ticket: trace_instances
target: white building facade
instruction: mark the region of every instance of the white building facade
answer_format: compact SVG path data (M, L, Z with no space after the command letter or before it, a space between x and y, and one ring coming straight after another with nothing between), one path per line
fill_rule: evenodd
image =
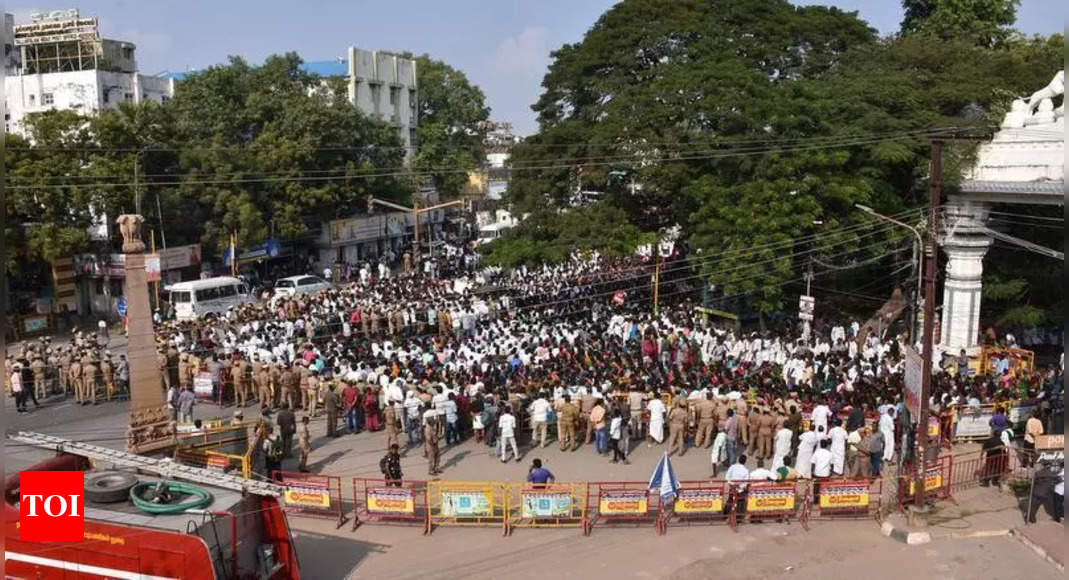
M364 50L353 47L348 47L348 94L350 102L363 112L393 125L406 149L406 159L410 159L418 147L417 137L418 119L418 82L416 61L386 52Z
M102 110L117 108L121 102L139 103L148 100L162 103L174 95L174 79L139 74L136 69L135 47L132 43L98 38L95 18L79 18L76 11L60 11L51 14L37 15L32 23L16 24L13 15L5 13L5 77L4 88L5 110L5 131L25 135L24 119L29 114L51 110L74 110L90 116ZM46 57L53 49L63 57Z

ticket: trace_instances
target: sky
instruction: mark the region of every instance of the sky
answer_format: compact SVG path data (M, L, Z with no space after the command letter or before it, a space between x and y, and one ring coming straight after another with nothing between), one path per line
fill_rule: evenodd
M103 37L136 43L139 67L144 74L196 69L223 62L230 55L239 55L256 64L269 54L296 50L307 61L343 58L349 45L367 49L426 53L461 70L486 93L493 120L512 122L517 135L535 132L537 123L530 107L541 94L541 80L550 62L550 52L564 44L577 42L614 0L409 0L405 2L350 0L304 0L300 2L273 0L94 0L80 5L83 16L98 16ZM901 20L900 0L798 0L802 4L830 4L855 12L883 34L896 31ZM1017 28L1029 34L1061 32L1066 22L1064 0L1021 0ZM79 4L74 0L5 0L4 9L15 14L16 22L29 21L30 12L63 9Z

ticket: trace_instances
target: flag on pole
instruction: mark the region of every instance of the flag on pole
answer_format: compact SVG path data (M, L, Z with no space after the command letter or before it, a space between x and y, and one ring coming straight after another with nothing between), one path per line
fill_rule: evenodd
M655 490L659 492L663 503L673 499L678 495L679 485L679 481L676 476L673 469L667 452L664 452L661 459L658 463L649 481L648 489L652 491Z

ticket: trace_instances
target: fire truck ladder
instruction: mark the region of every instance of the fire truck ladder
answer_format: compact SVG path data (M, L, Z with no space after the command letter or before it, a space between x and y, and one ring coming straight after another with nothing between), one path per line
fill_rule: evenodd
M168 458L158 459L90 444L72 441L54 436L31 432L18 432L7 437L12 440L46 449L73 454L112 464L118 467L135 469L169 479L181 479L198 483L220 487L239 492L278 497L283 494L283 487L277 484L247 479L233 475L207 469L179 464Z

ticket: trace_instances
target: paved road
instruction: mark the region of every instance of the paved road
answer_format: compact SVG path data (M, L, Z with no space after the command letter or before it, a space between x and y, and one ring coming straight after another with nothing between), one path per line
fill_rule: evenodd
M907 547L880 536L875 522L815 522L809 532L794 524L757 524L741 527L737 534L724 527L674 528L661 538L650 528L595 528L591 537L581 537L576 529L521 529L504 539L499 529L438 528L429 537L410 527L365 525L353 533L347 525L337 531L331 521L291 516L305 578L379 577L400 578L545 578L558 572L563 562L574 577L659 578L681 579L798 577L803 578L1031 578L1062 578L1052 567L1012 539L940 540L924 547ZM521 448L523 461L503 464L484 447L470 441L443 451L444 479L523 481L531 458L541 457L560 480L646 481L664 447L639 444L631 455L632 465L611 464L587 446L576 452L562 452L553 444L544 449ZM128 406L123 402L83 408L64 402L24 416L7 411L8 428L36 430L121 448ZM325 439L325 423L320 419L312 423L315 451L311 457L314 470L344 477L379 477L378 462L385 448L385 435L380 432ZM672 460L680 480L705 478L710 475L708 452L692 450ZM8 444L8 470L24 469L50 453ZM423 478L428 465L416 447L401 460L406 478ZM229 416L233 409L201 404L197 416Z

